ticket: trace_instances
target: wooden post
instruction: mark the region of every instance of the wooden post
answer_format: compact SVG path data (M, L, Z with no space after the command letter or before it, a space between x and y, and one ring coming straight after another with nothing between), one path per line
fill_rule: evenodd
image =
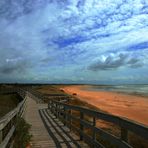
M72 118L70 117L70 132L72 128L72 126L71 128L72 122ZM72 110L70 108L70 116L72 115Z
M52 113L52 101L50 101L50 110Z
M51 106L51 111L54 115L54 105L52 101Z
M58 115L58 111L57 107L58 107L56 102L55 107L55 115L57 119Z
M59 118L61 118L61 104L59 104L59 109L58 107L59 111Z
M49 100L48 109L51 110L51 100Z
M52 101L50 99L49 108L51 112L52 106Z
M56 104L55 103L53 104L54 108L54 114L56 118Z
M71 117L71 109L69 109L68 112L69 117L68 118L69 124L68 125L71 132L71 125L72 123L70 115Z
M3 140L3 137L2 130L0 130L0 144Z
M66 111L65 106L63 106L63 110L64 114L63 113L64 122L64 126L66 126Z
M53 113L55 117L55 103L53 101Z
M82 125L81 120L85 119L84 118L84 116L83 112L80 112L80 130L83 131L84 130L83 123ZM80 140L83 140L83 136L80 132Z
M96 133L94 129L93 128L92 135L93 141L97 140L96 139ZM97 118L93 117L93 127L97 126L96 125L96 119ZM95 148L95 145L93 143L93 148Z
M56 104L56 115L58 119L59 116L59 104Z
M123 127L121 127L121 140L126 141L124 142L128 142L128 130Z
M93 126L96 126L96 119L97 118L93 117Z

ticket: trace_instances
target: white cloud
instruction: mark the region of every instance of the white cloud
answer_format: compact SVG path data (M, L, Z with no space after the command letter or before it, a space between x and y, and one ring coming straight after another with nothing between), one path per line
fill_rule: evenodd
M27 61L30 66L28 74L31 78L39 73L40 67L43 70L42 77L46 78L49 76L53 76L63 71L61 79L67 76L72 77L75 69L89 66L91 62L98 58L106 59L105 54L110 55L111 53L120 52L134 53L134 51L126 51L130 46L139 43L148 42L148 16L144 7L148 5L147 1L144 3L139 0L130 0L125 3L121 0L86 0L60 1L49 2L48 0L39 1L41 0L36 1L32 0L24 6L21 1L17 1L11 5L0 2L0 9L3 5L5 12L0 13L1 18L0 21L0 54L2 55L0 66L6 62L17 62L17 58L21 57L23 61ZM137 53L138 59L142 57L144 61L147 61L147 57L142 54L147 52L142 48L140 52L135 49L135 53ZM57 69L55 73L50 74L49 69L54 66ZM48 64L43 64L43 59L53 59L46 63ZM92 72L87 71L87 76L91 79ZM74 68L66 70L67 66L75 67ZM6 6L9 6L10 10L6 11ZM78 73L83 77L83 72ZM61 64L64 68L60 69ZM143 63L147 66L147 62ZM118 75L122 75L122 73L118 73ZM106 78L105 73L104 76Z

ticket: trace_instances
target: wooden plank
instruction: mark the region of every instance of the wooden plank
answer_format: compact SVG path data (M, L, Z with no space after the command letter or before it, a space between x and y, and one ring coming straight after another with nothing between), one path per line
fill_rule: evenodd
M109 142L120 147L125 148L130 147L128 144L121 140L117 137L101 129L96 127L91 124L90 123L90 122L83 120L73 115L66 115L70 118L78 122L79 122L85 126L83 127L86 127L92 129L93 132L94 130L96 134L97 132L104 140L111 141ZM79 132L83 133L83 131L77 128L78 133L81 133ZM93 142L93 138L92 136L92 140ZM75 129L74 126L73 128Z
M3 133L1 129L0 131L0 144L2 142L3 138Z
M128 130L122 127L121 128L121 140L126 141L124 142L128 142Z
M6 147L12 136L15 130L15 127L13 125L12 127L5 138L4 139L0 145L0 148L6 148Z
M80 120L83 120L84 119L84 115L83 112L80 112ZM80 129L83 133L84 128L83 124L80 122ZM80 140L83 140L83 136L84 135L80 134Z
M82 107L71 105L70 105L56 101L51 101L58 104L64 107L68 110L69 109L79 111L84 113L85 114L89 115L93 117L96 117L97 119L101 119L115 124L120 126L121 127L125 128L146 139L148 139L148 126L138 123L134 121L132 121L128 119L120 117L106 113L100 111L90 110L92 109L87 109Z
M13 118L13 117L17 115L21 109L21 107L22 109L24 104L26 100L25 98L23 101L19 103L17 107L5 115L5 116L1 118L0 123L0 130L2 130Z
M79 137L77 136L72 132L69 132L71 131L67 128L69 127L64 126L64 125L59 119L55 118L55 117L49 110L45 109L46 110L40 110L41 114L45 114L42 116L44 116L44 120L45 122L50 128L50 131L53 133L52 129L53 127L55 129L54 138L57 138L55 139L59 141L58 142L66 144L67 147L72 148L70 147L74 148L75 147L80 148L80 145L78 144L79 142ZM82 144L88 147L89 146L85 143L83 142L80 144ZM50 125L51 123L52 125ZM61 147L61 144L60 145ZM52 126L52 128L51 127Z
M43 108L47 107L47 104L37 104L36 101L29 96L27 96L26 106L26 110L24 114L24 117L28 124L29 123L31 125L30 134L32 134L31 145L32 147L36 147L38 144L38 147L56 147L54 142L52 138L49 135L45 127L44 126L44 125L38 112L39 108Z
M128 147L130 147L127 142L128 142L128 130L133 132L142 137L146 139L148 139L148 127L130 120L113 115L108 114L103 112L93 110L84 108L82 107L70 105L57 101L51 100L50 104L48 105L51 111L55 116L57 119L63 117L63 122L65 126L68 125L69 125L73 128L78 131L78 132L80 135L82 141L84 137L85 142L86 141L89 141L93 147L100 145L98 146L104 147L97 141L96 140L96 133L100 134L103 138L110 141L110 142L123 148ZM101 119L115 124L121 127L121 139L111 134L110 134L99 128L95 127L96 122L95 120L97 119ZM80 124L80 129L77 129L70 124L69 124L69 120L72 120L70 119L77 120ZM93 131L93 135L91 136L86 135L83 131L83 125L84 127L88 127ZM75 117L68 112L70 110L80 111L80 118ZM89 123L85 121L83 117L86 114L92 117L93 118L93 122ZM45 98L39 94L37 94L37 100L39 100L43 98ZM54 122L52 122L52 125L55 126ZM63 131L58 130L61 132ZM61 115L62 112L62 117ZM39 95L39 99L38 97Z
M0 145L1 143L0 147L4 147L5 148L8 144L8 143L13 135L15 128L15 123L14 125L13 121L17 115L18 115L22 116L23 114L24 109L26 100L27 99L23 97L25 97L25 93L24 91L20 92L19 91L17 92L23 99L23 101L22 101L18 104L16 108L15 108L4 116L4 117L1 118L0 123ZM7 135L3 135L3 130L5 130L5 127L6 129L8 124L10 125L9 129L7 129L8 131L9 132L5 134ZM15 93L17 90L16 88Z

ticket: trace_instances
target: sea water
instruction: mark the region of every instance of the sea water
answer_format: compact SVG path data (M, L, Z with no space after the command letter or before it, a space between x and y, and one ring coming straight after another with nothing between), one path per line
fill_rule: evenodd
M145 85L141 84L137 84L139 85L91 85L88 89L88 90L93 91L108 91L121 92L126 93L137 94L141 95L148 96L148 84L143 84Z

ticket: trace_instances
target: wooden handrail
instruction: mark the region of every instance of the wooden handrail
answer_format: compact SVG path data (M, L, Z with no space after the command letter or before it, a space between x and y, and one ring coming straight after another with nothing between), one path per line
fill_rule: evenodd
M9 91L11 92L15 92L19 94L23 99L17 106L17 107L13 109L13 110L8 113L3 117L0 120L0 148L5 148L8 144L11 138L12 137L15 130L15 124L16 120L17 116L22 116L24 109L26 101L25 94L26 96L26 92L20 89L16 89L14 90ZM5 134L3 133L6 129L7 132ZM8 92L7 90L4 92ZM12 121L14 121L15 119L15 122Z
M69 105L65 103L59 102L61 101L50 100L50 102L48 105L49 108L54 115L62 120L64 124L70 127L70 129L74 129L79 133L80 137L80 139L85 141L89 143L94 147L103 147L103 146L98 140L96 135L101 135L101 136L104 140L108 141L113 145L115 145L122 148L129 148L131 147L128 142L128 132L130 131L146 139L148 139L148 126L141 124L131 120L113 115L99 111L92 110L90 109L85 109L87 108L71 105ZM99 119L118 125L121 129L121 137L116 137L116 136L109 133L100 128L96 127L96 120ZM27 95L34 98L37 102L43 101L44 97L38 93L29 90L29 92L27 92ZM84 131L85 128L88 128L92 130L92 135L88 136ZM84 117L86 115L87 115L93 118L92 122L90 122L86 121ZM76 127L72 124L72 120L77 122L80 124L80 128ZM72 114L72 111L77 111L80 113L80 117L76 117L76 116Z
M105 139L109 141L113 144L122 147L131 147L128 142L128 131L130 131L145 139L148 139L148 126L141 124L131 120L113 115L99 111L92 110L90 109L85 109L87 108L71 105L69 105L58 101L50 100L50 102L48 105L49 109L54 113L56 117L61 118L61 117L65 124L68 123L69 126L73 126L70 124L69 123L71 119L80 123L80 127L78 130L80 137L81 141L84 138L85 141L84 127L87 127L91 129L93 133L93 135L91 141L92 143L96 141L96 136L95 136L97 133L101 135L103 139ZM99 119L116 124L117 125L121 128L121 137L119 138L111 134L110 134L103 130L95 126L96 122L96 119ZM84 119L84 115L88 115L92 117L93 118L93 122L88 122ZM81 112L80 113L80 117L79 118L75 116L70 113L72 110ZM63 116L60 116L61 113Z

